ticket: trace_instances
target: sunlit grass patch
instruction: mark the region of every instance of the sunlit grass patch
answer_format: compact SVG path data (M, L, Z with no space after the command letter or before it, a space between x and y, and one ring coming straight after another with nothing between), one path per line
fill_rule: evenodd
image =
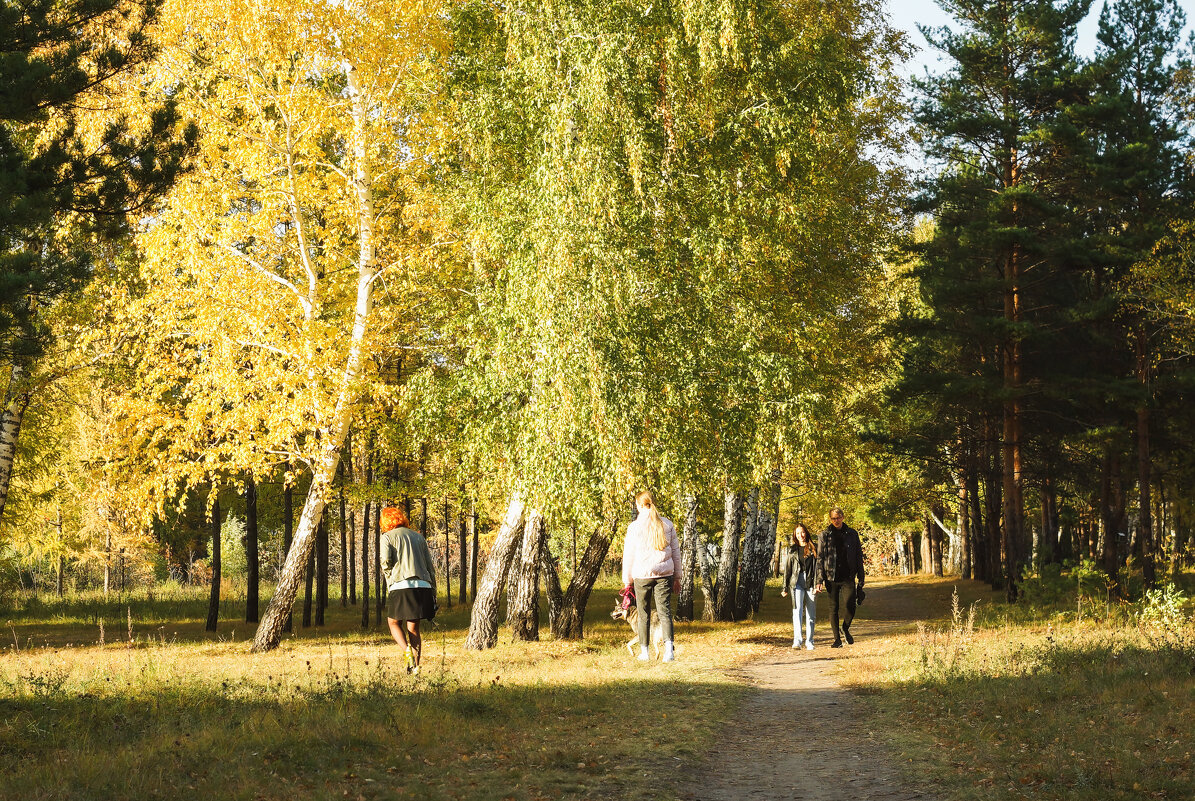
M967 799L1189 799L1195 796L1191 732L1195 726L1195 628L1191 623L1159 625L1137 607L1127 604L1099 615L1060 614L1058 608L982 606L969 627L970 612L963 606L955 616L893 638L889 648L849 665L848 680L864 693L902 753L902 763L912 772L929 772L946 798Z
M87 621L23 617L19 634L23 646L0 657L0 798L176 798L181 794L214 799L296 798L659 798L672 793L677 765L699 760L742 691L725 670L767 647L743 641L749 629L731 624L679 624L677 663L636 664L624 648L631 629L606 617L614 589L602 588L592 599L583 642L551 641L512 644L503 630L498 647L482 653L464 651L467 609L442 610L438 626L425 629L423 675L406 675L397 647L379 628L360 629L360 607L341 609L333 602L325 629L299 629L270 654L249 653L250 625L226 619L215 637L188 626L180 635L157 631L135 619L131 643L123 630L100 646Z

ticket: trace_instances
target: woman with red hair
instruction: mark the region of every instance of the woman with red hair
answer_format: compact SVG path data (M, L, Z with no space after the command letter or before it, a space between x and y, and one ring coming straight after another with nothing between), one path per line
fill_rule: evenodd
M408 527L410 522L403 511L394 507L388 507L382 510L380 517L381 538L379 560L388 588L387 613L389 628L397 644L403 647L407 672L418 674L420 669L421 649L420 620L433 619L437 610L436 581L434 563L425 538Z

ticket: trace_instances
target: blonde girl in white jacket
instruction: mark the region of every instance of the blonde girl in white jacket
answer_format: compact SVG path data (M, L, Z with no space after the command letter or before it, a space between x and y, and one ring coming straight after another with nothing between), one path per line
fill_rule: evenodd
M650 629L649 598L657 611L664 642L663 661L669 662L674 660L673 623L670 602L672 593L679 591L679 575L682 558L674 524L660 515L651 492L645 491L636 495L636 505L639 511L637 518L629 524L625 538L622 563L623 587L633 587L636 599L637 615L636 627L641 649L638 659L646 662L649 658L648 648Z

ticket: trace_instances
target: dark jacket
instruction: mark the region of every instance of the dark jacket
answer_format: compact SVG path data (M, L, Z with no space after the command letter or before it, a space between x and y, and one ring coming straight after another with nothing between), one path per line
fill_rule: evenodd
M791 549L785 564L784 581L784 587L790 593L795 592L798 588L811 589L817 584L817 563L818 557L816 552L807 556L803 555L799 545Z
M837 568L838 539L842 538L847 563L846 580L854 579L860 588L864 583L864 570L861 543L858 533L844 523L841 529L836 529L831 525L827 527L818 540L820 578L821 582L827 584L835 580Z

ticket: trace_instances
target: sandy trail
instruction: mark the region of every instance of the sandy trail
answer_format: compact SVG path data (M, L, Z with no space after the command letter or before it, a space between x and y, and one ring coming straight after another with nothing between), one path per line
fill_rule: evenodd
M755 688L732 718L696 773L695 783L681 788L680 798L701 801L740 799L818 799L822 801L901 801L933 798L921 789L906 785L881 732L873 731L858 699L841 685L839 660L851 658L852 646L830 649L830 626L819 617L813 652L775 645L765 657L747 665L741 672L744 682ZM857 619L851 629L860 644L926 615L924 605L906 597L899 585L868 588L867 604L883 614L884 620Z

